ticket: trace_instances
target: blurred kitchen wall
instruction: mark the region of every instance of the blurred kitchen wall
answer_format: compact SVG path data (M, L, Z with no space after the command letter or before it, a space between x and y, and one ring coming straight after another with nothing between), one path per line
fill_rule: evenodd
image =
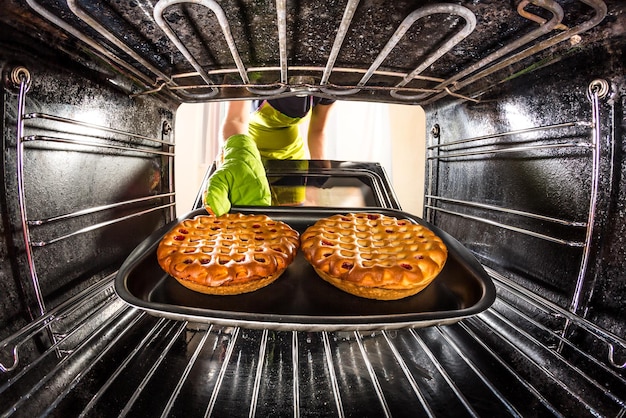
M399 200L404 211L422 217L423 213L426 158L426 126L425 113L422 107L416 106L387 104L390 120L390 135L392 139L392 182Z

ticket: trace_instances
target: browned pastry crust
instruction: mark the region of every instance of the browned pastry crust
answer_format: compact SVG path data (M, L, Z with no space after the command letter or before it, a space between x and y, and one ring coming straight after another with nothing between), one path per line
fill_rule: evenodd
M280 221L276 221L264 215L226 214L219 217L201 215L182 221L164 235L157 249L157 258L160 266L180 283L191 290L207 294L230 295L254 291L271 283L279 277L294 259L299 245L299 234L288 225Z
M364 213L354 213L321 219L305 231L301 237L301 248L304 256L324 280L349 293L366 298L384 300L395 300L416 294L430 284L443 268L447 258L447 248L440 238L427 228L406 219L399 219L380 214Z

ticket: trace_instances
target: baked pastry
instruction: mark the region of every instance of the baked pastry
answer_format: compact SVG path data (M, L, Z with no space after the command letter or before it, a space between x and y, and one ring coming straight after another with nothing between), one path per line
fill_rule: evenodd
M314 268L320 277L342 290L354 295L366 298L384 300L394 300L414 295L426 287L440 273L447 259L447 248L440 238L427 228L406 219L398 219L381 214L365 213L353 213L345 215L337 215L319 220L301 235L301 249L306 259Z
M218 217L201 215L182 221L164 235L157 249L158 262L162 269L168 273L184 286L195 291L208 294L231 295L254 291L268 285L277 279L294 259L299 245L299 234L288 225L280 221L273 220L265 215L227 214Z

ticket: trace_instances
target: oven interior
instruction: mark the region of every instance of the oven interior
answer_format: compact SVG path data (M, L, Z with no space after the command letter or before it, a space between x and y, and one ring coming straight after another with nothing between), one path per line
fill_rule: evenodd
M0 267L0 405L2 416L622 416L626 413L626 220L625 61L626 5L620 0L424 1L155 1L7 0L0 15L2 167ZM427 140L426 155L425 210L421 217L459 240L483 266L496 287L497 297L490 309L452 324L394 329L315 331L260 329L162 318L133 307L119 298L113 282L120 267L136 245L174 219L174 116L181 103L276 97L298 94L423 106L427 116ZM365 191L364 206L400 208L383 173L373 183L386 197ZM312 170L310 176L342 184L339 173ZM277 166L267 170L283 176L288 168Z

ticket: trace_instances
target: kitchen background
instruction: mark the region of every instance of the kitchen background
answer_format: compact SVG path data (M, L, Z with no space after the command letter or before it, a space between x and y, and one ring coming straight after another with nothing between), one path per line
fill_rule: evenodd
M425 115L421 106L349 101L337 101L327 125L326 159L353 161L371 161L379 163L386 169L404 211L422 216L425 167ZM214 160L221 145L220 129L225 109L224 101L198 104L182 104L177 111L175 123L176 156L175 161L175 185L178 217L191 210L206 171ZM306 121L300 127L306 132Z

